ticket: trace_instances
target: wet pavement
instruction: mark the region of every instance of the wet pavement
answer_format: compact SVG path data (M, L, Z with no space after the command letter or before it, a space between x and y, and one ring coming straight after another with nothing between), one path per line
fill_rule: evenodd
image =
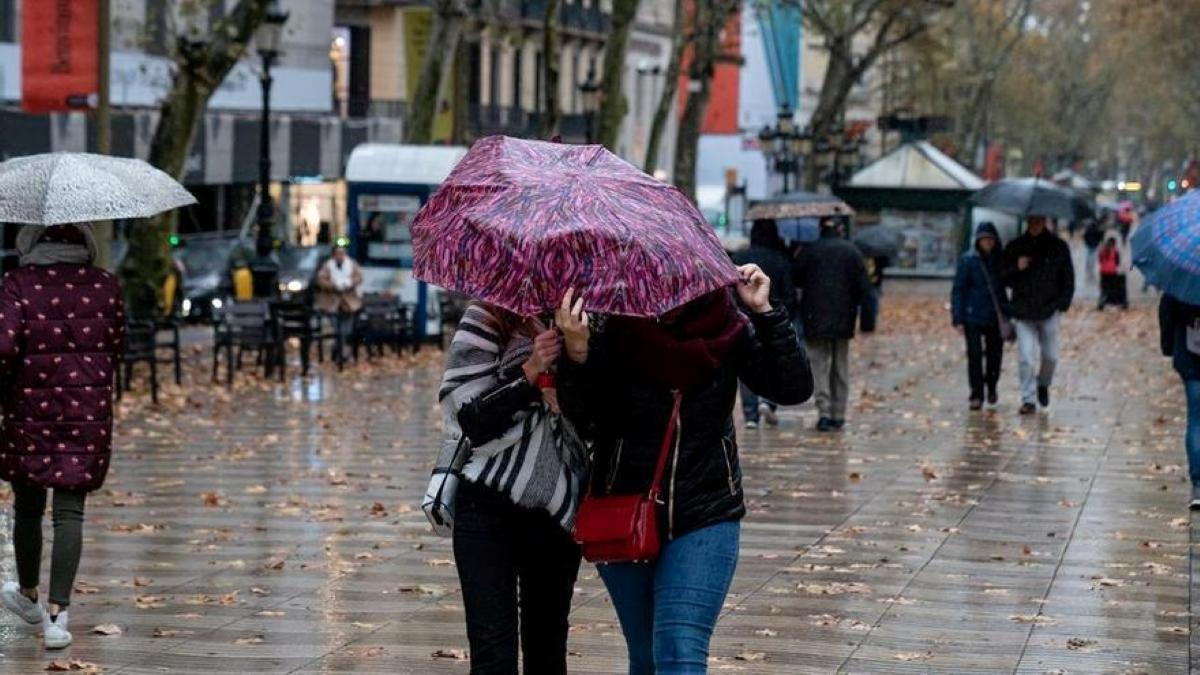
M738 572L712 647L711 672L759 673L858 672L1181 672L1189 669L1193 636L1191 526L1182 431L1182 386L1158 354L1153 305L1144 299L1127 314L1078 307L1065 324L1063 361L1049 414L1017 417L1015 349L1007 349L1001 406L991 411L968 413L961 339L948 328L943 297L894 292L885 299L880 335L854 341L852 417L845 434L818 435L811 407L785 412L780 428L739 433L749 505ZM139 393L123 403L113 475L89 503L84 559L71 612L76 645L60 655L46 655L35 632L6 615L0 621L0 673L41 673L53 659L92 664L108 673L222 672L467 673L466 642L450 542L430 535L419 506L440 431L433 397L440 356L428 349L414 358L354 366L339 374L327 364L312 378L279 384L242 376L232 394L207 384L207 354L193 354L183 390L169 385L157 410ZM618 673L624 669L624 648L609 600L592 566L584 565L576 594L569 662L573 673ZM12 579L11 550L5 551L0 570ZM91 630L112 623L121 633L105 637Z

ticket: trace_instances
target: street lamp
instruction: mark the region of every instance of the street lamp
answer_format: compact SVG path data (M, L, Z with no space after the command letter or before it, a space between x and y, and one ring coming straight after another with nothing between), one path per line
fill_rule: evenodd
M259 182L260 201L257 216L256 262L252 267L255 295L260 297L272 294L277 290L278 265L271 258L274 242L272 230L274 218L274 207L270 192L271 155L270 136L270 94L273 81L270 70L279 57L284 23L289 19L289 13L280 9L278 2L273 1L256 35L256 45L261 60L262 110L260 135Z
M796 128L793 110L785 102L778 110L775 127L767 126L759 132L759 140L770 164L776 173L782 176L782 190L785 194L790 190L789 177L797 173L800 159L805 153L811 139L808 134Z
M582 102L585 114L586 130L586 140L588 144L594 143L594 128L595 118L600 102L600 85L595 79L594 65L588 69L586 80L578 86L582 96Z

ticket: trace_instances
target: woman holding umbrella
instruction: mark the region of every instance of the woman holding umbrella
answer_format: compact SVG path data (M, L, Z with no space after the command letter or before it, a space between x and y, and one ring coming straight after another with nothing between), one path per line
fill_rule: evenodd
M417 277L502 307L516 316L537 316L553 308L564 354L553 377L559 405L570 422L592 441L593 463L574 530L588 560L597 562L616 605L629 648L632 673L705 672L709 639L732 578L738 554L739 521L746 512L732 417L739 377L756 393L784 405L801 403L812 394L812 376L787 312L770 303L770 281L756 265L735 268L708 224L687 197L597 146L574 146L492 137L477 141L413 223L414 272ZM547 336L547 364L559 347ZM737 309L731 284L750 316ZM598 504L621 505L611 512Z
M81 154L61 153L13 159L0 165L0 221L27 223L18 235L19 267L5 276L0 289L0 408L4 409L0 437L0 477L13 485L15 514L12 534L18 580L5 582L0 589L0 602L27 623L42 626L45 647L56 650L72 644L67 618L71 592L80 562L85 496L103 485L111 455L113 376L122 354L125 319L120 286L113 275L94 266L98 243L88 221L143 217L196 201L179 184L141 161ZM47 603L44 608L39 594L43 516L51 489L54 536Z

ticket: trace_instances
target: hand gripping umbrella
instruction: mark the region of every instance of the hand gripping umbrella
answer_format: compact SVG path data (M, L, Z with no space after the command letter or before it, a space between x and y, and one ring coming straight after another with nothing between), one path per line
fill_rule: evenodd
M412 226L415 277L503 307L522 315L534 315L557 307L568 287L581 291L587 311L643 317L658 316L704 294L737 282L740 277L711 227L690 200L676 188L651 177L597 145L577 146L492 136L477 141L418 214Z

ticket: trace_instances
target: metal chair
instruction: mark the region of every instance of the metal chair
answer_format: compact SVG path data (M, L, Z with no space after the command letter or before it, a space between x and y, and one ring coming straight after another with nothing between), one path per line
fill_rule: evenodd
M363 295L363 306L355 319L352 343L354 357L357 361L359 346L366 346L368 359L376 353L381 356L389 345L398 354L402 353L404 345L411 342L411 326L408 316L407 308L398 303L396 298L374 293Z
M134 365L140 362L147 363L149 368L152 403L158 404L158 400L156 327L154 321L129 321L126 326L125 337L125 347L122 363L115 369L117 397L120 401L123 391L131 390Z
M285 380L287 341L291 338L297 338L300 343L300 353L303 375L307 376L311 363L311 349L315 343L318 347L318 358L323 361L323 350L320 345L324 340L332 340L336 337L331 333L323 332L323 326L320 315L305 301L278 301L271 303L271 314L276 333L277 347L276 355L280 381Z
M171 349L171 356L167 363L173 364L174 378L176 385L182 385L181 330L181 323L178 317L172 316L155 322L156 340L156 350Z
M256 364L261 363L264 368L264 376L269 377L275 364L277 344L269 305L266 301L252 300L241 302L235 302L228 306L219 319L214 324L213 359L212 380L217 381L220 352L225 351L227 371L227 387L232 388L235 370L240 369L244 351L253 350L256 354Z

